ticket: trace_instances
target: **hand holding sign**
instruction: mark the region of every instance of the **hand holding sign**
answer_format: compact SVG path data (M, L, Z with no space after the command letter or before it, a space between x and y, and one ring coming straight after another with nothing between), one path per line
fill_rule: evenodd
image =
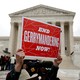
M22 30L22 43L21 41L22 48L25 52L26 56L31 56L29 57L33 56L32 57L34 56L39 57L43 57L56 58L57 57L59 52L60 38L60 34L61 28L57 26L53 25L55 26L48 24L44 23L34 20L26 18L21 19L23 20L22 23L23 23Z
M16 61L15 70L16 72L20 72L20 71L22 67L25 55L24 51L22 49L18 49L16 53Z
M16 62L22 64L23 64L23 60L25 56L25 54L23 50L22 49L18 49L16 53Z
M62 62L62 58L59 54L57 58L57 59L54 60L54 65L57 66Z

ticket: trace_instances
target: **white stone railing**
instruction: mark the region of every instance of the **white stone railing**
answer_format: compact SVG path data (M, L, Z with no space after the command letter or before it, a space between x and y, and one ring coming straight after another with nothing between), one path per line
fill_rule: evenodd
M75 46L74 44L74 52L76 53L80 53L80 44L76 44Z
M78 44L75 43L74 48L74 53L72 57L72 58L74 65L80 68L80 44L76 43Z

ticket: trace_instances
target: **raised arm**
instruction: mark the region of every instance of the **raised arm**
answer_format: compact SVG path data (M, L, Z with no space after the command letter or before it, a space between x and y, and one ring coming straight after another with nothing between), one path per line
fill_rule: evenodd
M13 69L7 74L6 79L7 80L18 80L21 72L21 67L22 69L23 62L25 55L24 51L21 49L19 49L16 54L16 63L14 69Z
M59 67L59 65L62 61L62 59L60 55L57 57L58 58L54 60L53 65L51 69L50 76L50 80L56 80Z

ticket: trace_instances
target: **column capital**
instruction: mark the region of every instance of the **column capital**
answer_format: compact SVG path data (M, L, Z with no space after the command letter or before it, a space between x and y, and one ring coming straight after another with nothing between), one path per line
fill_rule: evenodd
M22 24L22 22L18 22L18 24Z
M14 22L10 22L11 25L15 23Z
M64 22L60 22L61 26L61 31L65 32L64 31Z
M70 24L73 25L73 21L71 21L70 23L69 21L69 26Z
M69 23L73 23L73 21L69 21Z
M60 21L60 23L65 23L65 21Z
M64 23L66 22L60 22L61 26L64 26Z
M22 22L10 22L10 24L19 23L17 24L22 24Z
M52 25L55 25L55 22L52 22Z

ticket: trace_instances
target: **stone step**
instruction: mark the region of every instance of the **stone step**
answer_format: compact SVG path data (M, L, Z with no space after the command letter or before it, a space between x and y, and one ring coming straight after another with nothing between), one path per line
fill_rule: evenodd
M59 69L58 73L58 77L62 80L79 80L80 78L80 70L72 69Z
M68 56L62 55L63 60L61 64L60 63L60 68L58 73L58 77L62 80L79 80L79 79L80 75L79 77L80 72L80 68L78 68L75 66L74 65L72 62L71 58ZM0 71L0 80L5 80L6 76L9 71Z
M79 68L74 65L70 56L62 55L63 60L61 64L60 63L60 68L58 73L58 77L62 80L79 80L80 75L79 77L80 72L80 68Z
M0 71L0 75L5 75L10 71Z
M79 68L74 65L72 60L70 56L62 55L62 59L63 58L61 65L60 63L60 68L65 69L80 69L80 68Z
M0 71L0 80L5 80L6 76L9 71Z
M59 80L79 80L79 79L80 75L79 77L80 71L80 70L73 69L75 70L71 69L59 69L58 74L57 76L61 79ZM0 80L5 80L6 76L9 71L0 71Z

